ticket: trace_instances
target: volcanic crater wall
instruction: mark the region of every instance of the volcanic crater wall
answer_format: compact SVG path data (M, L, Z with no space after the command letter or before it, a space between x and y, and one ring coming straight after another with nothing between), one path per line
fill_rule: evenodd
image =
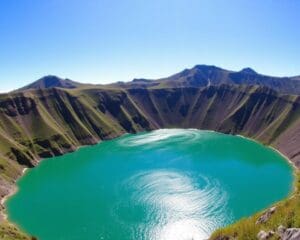
M202 88L159 88L105 89L101 88L71 89L60 89L56 88L18 92L0 95L0 193L2 198L8 194L12 186L24 167L34 167L41 158L55 156L72 151L82 145L95 144L100 141L113 138L128 132L133 133L161 128L192 128L214 130L225 133L234 134L240 134L257 140L265 144L271 145L287 156L299 167L300 163L300 97L292 95L281 95L267 87L219 85Z

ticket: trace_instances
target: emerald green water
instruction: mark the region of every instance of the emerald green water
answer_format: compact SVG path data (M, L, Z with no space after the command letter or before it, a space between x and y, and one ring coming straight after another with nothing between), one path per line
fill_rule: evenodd
M287 196L292 189L293 175L291 166L277 153L271 149L241 137L225 135L207 131L172 129L164 129L151 132L125 136L90 147L85 147L73 153L43 161L38 167L30 170L17 182L19 191L6 202L9 219L26 231L42 240L70 240L81 239L94 240L99 239L122 240L199 240L207 238L212 231L258 211Z

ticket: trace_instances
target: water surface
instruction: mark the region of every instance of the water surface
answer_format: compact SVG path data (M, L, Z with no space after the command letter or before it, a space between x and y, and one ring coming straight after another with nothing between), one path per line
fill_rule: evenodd
M172 129L164 129L151 132L125 136L90 147L85 147L73 153L43 161L39 166L29 171L18 181L19 191L6 202L10 220L16 223L24 230L42 240L108 239L113 240L199 240L207 238L212 231L258 211L283 198L291 191L293 178L291 166L276 152L253 141L240 137L226 135L208 131Z

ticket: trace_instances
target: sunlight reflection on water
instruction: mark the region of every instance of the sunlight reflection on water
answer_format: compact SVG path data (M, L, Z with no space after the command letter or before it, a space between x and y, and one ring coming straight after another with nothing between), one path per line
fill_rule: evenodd
M198 184L196 184L192 177L175 171L165 170L156 170L137 174L130 178L127 183L127 187L135 189L134 193L132 197L134 202L142 204L147 204L151 210L147 217L150 221L143 231L148 233L148 239L155 240L199 240L206 239L213 230L220 226L227 216L224 215L227 199L226 192L222 190L218 182L205 177L200 176L202 184L199 186L199 175L197 179Z

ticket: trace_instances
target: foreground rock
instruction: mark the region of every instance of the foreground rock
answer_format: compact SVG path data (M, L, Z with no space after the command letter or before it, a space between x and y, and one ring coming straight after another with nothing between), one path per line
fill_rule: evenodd
M265 240L269 239L274 236L275 232L273 231L269 231L267 232L262 230L257 234L257 238L260 240Z
M277 232L277 233L280 237L280 239L285 240L300 240L300 228L286 228L282 226L279 226Z
M281 225L280 225L277 230L276 233L273 231L267 231L261 230L257 235L257 239L262 240L274 239L272 237L276 236L275 237L275 239L286 240L300 240L300 228L287 228Z

